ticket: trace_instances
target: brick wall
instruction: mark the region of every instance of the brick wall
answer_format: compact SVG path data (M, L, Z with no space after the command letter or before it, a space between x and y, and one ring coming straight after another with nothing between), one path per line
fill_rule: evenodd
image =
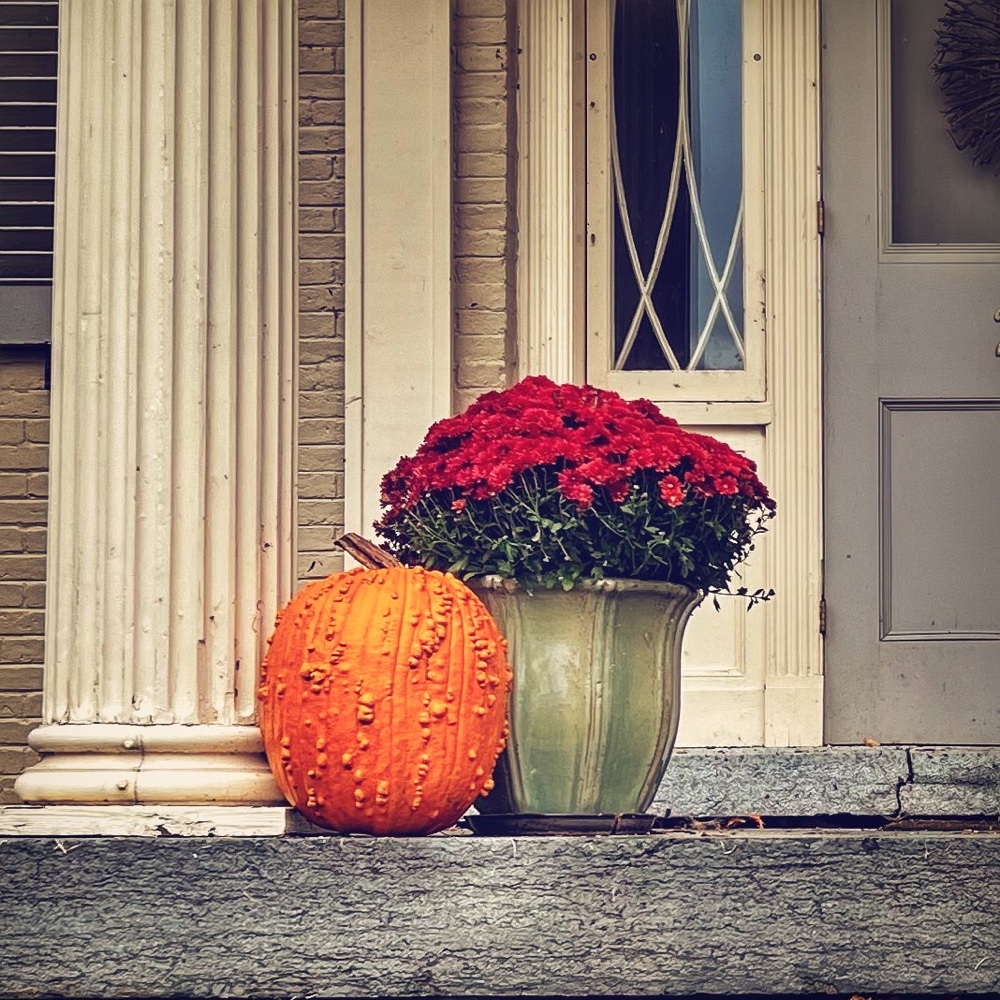
M26 745L27 733L40 722L45 592L45 541L46 531L49 392L46 387L47 347L0 347L0 805L18 801L12 789L15 776L39 758Z
M452 39L455 56L453 81L455 178L453 247L455 327L454 353L455 359L454 410L461 411L483 391L504 387L512 379L516 361L514 345L514 281L515 243L514 140L516 19L512 0L456 0Z
M299 291L300 357L299 380L298 575L301 580L322 577L342 567L342 554L331 543L343 531L344 503L344 211L344 25L342 0L299 0Z

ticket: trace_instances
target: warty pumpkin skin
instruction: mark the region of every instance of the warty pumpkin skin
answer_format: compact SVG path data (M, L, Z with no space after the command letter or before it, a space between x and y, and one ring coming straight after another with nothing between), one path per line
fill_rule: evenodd
M260 729L270 766L286 799L314 823L340 831L387 835L428 834L452 825L480 795L492 789L491 771L506 739L506 707L511 675L506 659L506 643L480 599L452 575L416 567L349 570L306 586L279 614L258 687Z

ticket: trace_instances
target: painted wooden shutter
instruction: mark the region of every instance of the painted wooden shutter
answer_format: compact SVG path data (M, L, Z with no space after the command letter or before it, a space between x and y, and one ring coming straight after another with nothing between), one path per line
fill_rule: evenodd
M29 3L0 0L0 343L28 343L49 341L53 246L58 0L37 0Z

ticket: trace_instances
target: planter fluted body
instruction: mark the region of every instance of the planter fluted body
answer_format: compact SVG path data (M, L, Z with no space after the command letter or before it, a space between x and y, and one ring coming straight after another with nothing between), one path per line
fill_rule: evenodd
M494 772L495 789L476 804L480 813L613 814L643 812L650 806L665 769L677 734L680 706L681 645L686 623L704 595L700 591L669 583L614 579L583 582L569 591L539 589L529 592L498 576L469 581L505 634L514 678L510 699L510 736Z

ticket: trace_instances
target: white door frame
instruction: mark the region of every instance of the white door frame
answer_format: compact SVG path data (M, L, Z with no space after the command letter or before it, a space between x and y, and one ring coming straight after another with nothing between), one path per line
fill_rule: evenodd
M778 597L752 614L765 616L763 649L752 654L753 676L740 669L703 672L685 679L683 741L690 745L720 741L778 746L822 744L823 685L820 604L822 593L822 473L820 292L819 27L818 0L764 0L763 58L766 114L760 151L765 168L766 400L748 403L666 402L669 412L683 422L709 432L744 434L754 430L762 438L761 473L779 504L779 513L760 549L765 575ZM580 199L579 118L584 102L572 85L580 77L572 71L590 55L579 50L583 0L519 4L520 90L519 121L531 141L521 142L520 178L547 177L545 199L521 195L518 222L520 239L562 257L560 266L519 269L519 356L526 361L520 373L543 373L560 380L583 371L581 324L577 316L583 261L581 228L566 223ZM549 303L562 302L564 321L553 324ZM547 59L532 54L532 39L546 40ZM530 124L547 119L561 123L559 128L542 130Z

